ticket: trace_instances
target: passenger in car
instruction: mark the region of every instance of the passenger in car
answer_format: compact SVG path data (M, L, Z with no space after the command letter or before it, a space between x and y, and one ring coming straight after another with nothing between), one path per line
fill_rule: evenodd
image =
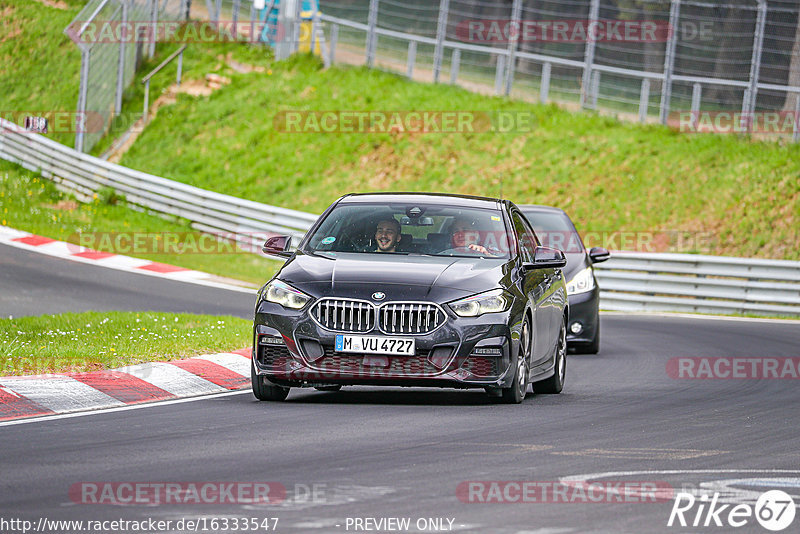
M396 252L397 246L401 238L401 227L399 222L395 218L383 219L378 222L376 226L375 239L377 246L376 252Z
M474 221L466 217L456 217L451 226L452 235L451 242L454 251L467 250L477 252L484 255L495 256L494 252L489 250L484 246L479 244L480 236L480 231L478 230Z

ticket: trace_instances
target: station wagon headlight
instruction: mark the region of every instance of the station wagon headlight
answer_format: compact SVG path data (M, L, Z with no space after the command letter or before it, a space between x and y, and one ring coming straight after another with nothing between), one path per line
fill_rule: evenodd
M476 317L488 313L494 313L507 311L511 304L511 297L501 289L497 289L491 291L475 295L449 303L449 307L458 315L462 317Z
M567 295L573 295L583 293L593 290L595 287L595 282L592 267L587 267L576 274L567 284Z
M263 293L264 299L270 302L276 303L286 308L293 309L301 309L310 301L312 297L279 280L275 279L267 285Z

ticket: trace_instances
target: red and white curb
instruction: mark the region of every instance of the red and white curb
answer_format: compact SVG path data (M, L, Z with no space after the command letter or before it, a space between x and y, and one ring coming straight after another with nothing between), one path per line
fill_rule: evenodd
M176 266L133 257L105 252L96 251L85 247L18 230L5 226L0 226L0 243L19 248L60 258L124 271L165 278L207 286L255 294L256 290L227 283L220 281L218 276L203 272Z
M250 386L250 349L243 349L232 352L211 354L180 360L139 364L111 370L76 373L0 377L0 421L120 407L136 404L218 393L246 388Z

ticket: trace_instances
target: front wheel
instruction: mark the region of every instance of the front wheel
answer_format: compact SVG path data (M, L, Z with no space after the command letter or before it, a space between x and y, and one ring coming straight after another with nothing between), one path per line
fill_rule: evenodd
M562 323L555 352L555 367L553 376L547 379L533 383L533 389L535 393L546 394L557 394L561 392L565 381L566 361L567 346L566 339L566 320L562 318Z
M531 343L530 326L527 316L523 322L520 334L520 340L516 368L512 386L502 389L502 396L503 402L511 404L518 404L522 402L526 396L529 382L529 355Z
M251 363L251 383L254 396L261 401L282 401L287 398L290 388L264 384L264 377L256 374L255 369L255 364Z

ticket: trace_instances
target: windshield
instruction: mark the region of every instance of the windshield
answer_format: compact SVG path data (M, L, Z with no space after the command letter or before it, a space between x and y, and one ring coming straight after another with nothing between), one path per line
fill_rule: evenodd
M585 251L582 242L569 217L565 214L557 212L529 211L523 210L523 213L533 227L542 244L547 247L555 248L564 252L573 253L579 253Z
M509 243L501 211L495 209L467 208L433 204L406 204L389 202L379 203L338 204L325 218L317 229L308 238L303 248L304 252L336 254L341 252L371 254L415 254L493 258L509 258Z

